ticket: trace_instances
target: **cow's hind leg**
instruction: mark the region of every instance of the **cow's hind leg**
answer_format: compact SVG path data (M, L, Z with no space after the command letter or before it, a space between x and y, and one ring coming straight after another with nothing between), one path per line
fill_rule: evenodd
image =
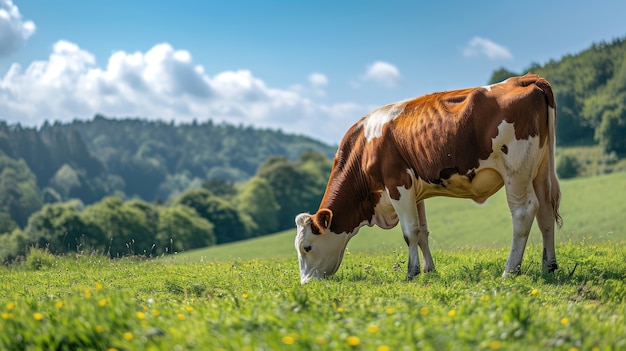
M556 219L551 199L551 186L550 179L547 175L546 177L536 178L533 183L534 189L538 199L539 207L536 216L538 226L542 234L543 244L542 267L543 271L548 272L552 272L559 268L558 267L555 251L555 245L554 236Z
M433 259L430 251L428 239L430 234L428 229L424 200L418 202L417 207L419 222L418 244L422 252L423 260L423 268L424 272L434 271L435 267Z
M519 273L529 233L539 205L538 200L531 183L521 184L514 182L508 182L505 186L506 188L508 204L511 212L513 228L513 239L510 253L506 263L503 277L508 273Z

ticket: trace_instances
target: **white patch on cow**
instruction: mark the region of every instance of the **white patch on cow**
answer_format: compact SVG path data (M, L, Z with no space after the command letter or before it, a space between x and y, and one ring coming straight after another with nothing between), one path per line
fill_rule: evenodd
M406 104L403 102L388 105L378 109L369 114L362 123L363 124L366 140L370 141L375 138L381 137L383 128L384 125L398 117L404 110Z
M509 80L507 79L506 79L502 81L501 82L492 84L490 85L483 86L481 87L487 90L487 91L491 91L492 87L496 86L497 85L506 83Z
M499 159L498 163L504 167L505 174L510 177L522 170L527 168L523 166L529 162L529 158L538 157L539 145L539 136L531 137L527 139L516 139L514 124L502 121L498 127L498 135L494 138L492 143L493 147L493 152L490 159L496 160ZM504 144L508 152L505 155L501 150ZM531 163L537 163L533 159Z

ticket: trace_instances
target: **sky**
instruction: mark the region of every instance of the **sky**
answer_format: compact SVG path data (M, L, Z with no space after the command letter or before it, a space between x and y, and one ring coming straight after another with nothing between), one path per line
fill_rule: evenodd
M593 44L626 37L626 1L547 1L543 0L509 1L328 1L324 0L246 1L159 1L0 0L0 120L29 127L40 127L44 122L88 120L98 113L113 118L140 118L179 123L211 121L273 129L309 136L336 146L346 130L360 118L379 106L432 92L486 85L493 71L502 67L520 74L533 63L541 64L583 51Z

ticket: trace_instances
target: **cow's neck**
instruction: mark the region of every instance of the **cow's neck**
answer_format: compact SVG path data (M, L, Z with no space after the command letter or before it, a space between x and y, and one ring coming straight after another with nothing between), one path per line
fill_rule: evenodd
M381 195L380 191L372 191L371 185L365 177L360 168L355 165L350 165L339 170L334 166L329 180L325 194L320 205L320 209L327 208L333 212L333 217L330 228L332 232L339 234L343 233L354 234L364 225L369 224L374 216L375 207L379 200Z

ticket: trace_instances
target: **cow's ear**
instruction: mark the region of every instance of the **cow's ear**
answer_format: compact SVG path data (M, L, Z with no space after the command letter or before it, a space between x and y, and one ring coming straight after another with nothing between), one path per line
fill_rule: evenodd
M315 215L315 221L316 225L320 228L321 231L325 230L329 228L332 220L333 214L331 210L327 209L320 209Z
M302 213L298 215L297 215L295 219L295 222L298 227L303 227L311 223L311 218L312 216L308 213Z

